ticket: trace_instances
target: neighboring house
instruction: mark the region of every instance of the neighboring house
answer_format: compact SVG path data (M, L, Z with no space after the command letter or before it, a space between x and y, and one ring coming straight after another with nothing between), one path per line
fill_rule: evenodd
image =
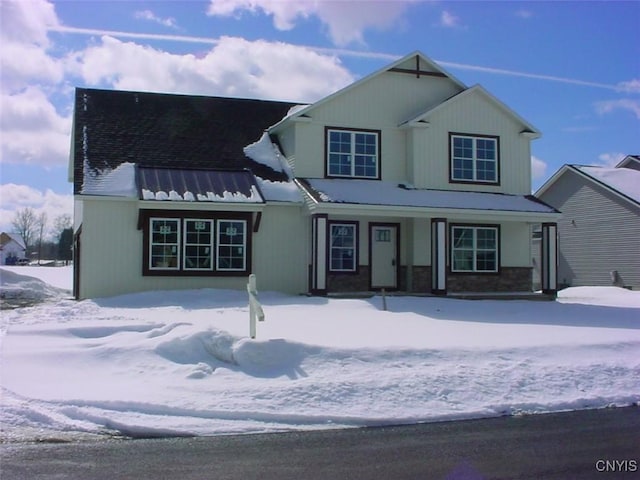
M13 233L8 233L2 232L0 235L0 265L14 265L19 260L25 258L26 252L24 241L20 235Z
M636 289L640 288L640 156L628 156L614 168L573 165L564 165L536 192L536 196L564 213L558 223L559 251L558 282L562 286L617 285Z
M533 224L544 224L545 291L555 293L555 223L561 214L531 195L530 141L541 135L536 129L480 86L467 87L418 51L313 104L302 106L280 102L210 97L77 89L70 176L75 186L75 292L78 299L136 291L184 288L244 288L248 273L256 273L260 290L321 294L386 289L421 293L531 291L531 260L530 231Z

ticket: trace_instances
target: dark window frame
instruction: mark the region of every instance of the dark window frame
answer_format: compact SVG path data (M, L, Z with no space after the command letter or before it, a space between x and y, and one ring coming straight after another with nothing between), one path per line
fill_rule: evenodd
M495 275L500 274L501 268L501 229L499 224L480 224L458 223L451 223L449 226L449 236L448 240L449 256L449 273L456 275ZM473 270L454 270L454 230L457 228L468 228L474 230L473 239ZM477 269L477 254L478 250L477 245L477 229L491 229L496 232L495 263L495 270L481 270Z
M351 221L331 220L327 222L327 272L333 274L345 274L350 275L359 273L359 221ZM352 269L334 269L332 265L332 249L333 251L332 242L332 232L334 226L342 226L340 225L354 228L353 259L354 265Z
M324 144L325 152L324 156L325 162L325 178L363 179L364 180L380 180L382 168L382 139L381 130L377 130L360 128L350 128L329 126L325 126L325 140ZM355 175L355 159L352 157L351 171L349 175L344 175L331 173L330 168L330 132L339 132L348 133L353 136L358 133L373 135L376 137L376 176Z
M198 210L163 210L141 209L139 212L138 229L142 231L142 276L208 277L220 277L245 276L251 273L252 260L253 212L206 211ZM152 219L171 219L179 221L181 232L179 240L179 268L170 269L152 268L150 255L151 245L150 227ZM213 232L211 246L212 255L211 260L214 268L209 270L184 268L184 259L185 239L184 234L185 222L189 220L209 220L213 222ZM244 221L246 226L245 231L245 243L244 252L245 260L244 269L233 270L217 269L218 261L217 255L218 249L218 220Z
M452 183L500 186L500 165L501 161L500 136L457 132L449 132L449 182ZM473 179L454 178L454 148L453 146L454 138L468 138L473 139L474 145L474 155L472 159L473 163ZM496 156L495 161L495 180L477 180L477 164L478 160L484 160L477 158L476 149L476 141L480 139L490 139L495 141Z

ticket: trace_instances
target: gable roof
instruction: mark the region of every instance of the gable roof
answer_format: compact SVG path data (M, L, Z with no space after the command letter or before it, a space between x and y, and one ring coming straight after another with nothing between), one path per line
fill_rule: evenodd
M446 78L452 82L461 90L467 89L466 85L444 69L420 51L415 51L376 71L364 77L333 93L313 103L302 108L297 108L279 122L270 127L269 131L274 132L278 130L281 125L297 118L304 117L308 115L313 109L328 102L387 72L397 72L414 74L418 77L423 76L430 76Z
M590 182L598 185L608 190L618 196L640 207L640 171L628 168L612 168L593 166L589 166L565 164L534 194L540 198L561 176L568 172L572 172L580 176Z
M637 170L640 170L640 155L628 155L616 165L616 168L629 168Z
M74 193L81 193L85 177L95 178L111 172L124 163L134 163L141 166L167 167L171 168L240 169L247 168L263 178L275 181L285 181L286 175L248 158L243 151L244 147L256 141L268 127L282 119L295 104L283 102L217 97L76 88L72 150Z
M533 126L505 104L494 96L480 85L475 85L451 97L445 101L426 111L402 123L401 125L412 126L424 124L426 119L438 111L445 109L458 102L462 101L467 98L474 95L480 95L506 114L514 119L522 125L523 129L522 133L527 133L533 138L539 138L541 135L540 131Z
M14 233L1 232L0 237L0 246L4 246L12 242L14 242L23 249L25 249L25 244L23 239L21 235Z

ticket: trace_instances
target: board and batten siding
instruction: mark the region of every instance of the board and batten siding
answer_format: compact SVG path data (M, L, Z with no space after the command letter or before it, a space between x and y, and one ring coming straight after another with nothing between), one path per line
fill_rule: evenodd
M142 291L210 288L245 289L247 281L246 276L232 277L142 276L143 235L138 226L139 202L134 199L114 199L102 197L84 197L82 201L83 217L79 268L80 280L79 298L105 297ZM268 285L275 290L291 293L301 293L307 290L306 268L302 268L300 263L306 264L307 235L305 218L300 213L300 207L276 206L264 206L259 232L253 234L252 270L258 277L258 288L264 291Z
M277 135L285 155L294 166L295 175L304 178L323 178L325 174L325 127L338 127L354 129L377 130L381 132L381 143L382 179L389 181L407 181L406 130L400 129L400 124L433 107L453 95L459 92L460 88L448 79L423 76L419 78L405 73L385 72L314 107L309 113L309 119L295 121L278 131Z
M479 94L467 96L433 113L428 119L428 126L414 127L409 138L414 144L407 147L412 165L408 170L412 175L409 179L416 187L425 188L490 192L516 194L531 194L531 162L530 139L520 133L523 128L521 124L490 101ZM450 133L459 133L473 135L487 135L499 137L499 185L464 183L453 183L449 182L450 170Z
M568 170L551 186L541 195L541 199L562 212L563 216L558 222L559 246L559 259L558 280L560 284L572 286L607 286L613 284L611 272L616 270L624 286L640 288L640 208L575 172Z

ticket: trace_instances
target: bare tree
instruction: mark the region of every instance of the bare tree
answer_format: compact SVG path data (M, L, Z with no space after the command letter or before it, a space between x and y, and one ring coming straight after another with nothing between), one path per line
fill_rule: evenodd
M26 207L17 211L16 212L12 224L15 233L19 234L22 238L25 244L25 248L28 256L29 249L32 245L32 241L37 229L37 219L35 211L31 207Z
M46 229L47 223L47 216L44 211L37 216L36 221L36 226L38 237L38 263L40 264L41 259L42 255L42 248L44 233Z
M55 241L59 241L61 235L64 230L72 227L72 219L71 215L67 214L63 214L55 217L53 224L52 233Z

